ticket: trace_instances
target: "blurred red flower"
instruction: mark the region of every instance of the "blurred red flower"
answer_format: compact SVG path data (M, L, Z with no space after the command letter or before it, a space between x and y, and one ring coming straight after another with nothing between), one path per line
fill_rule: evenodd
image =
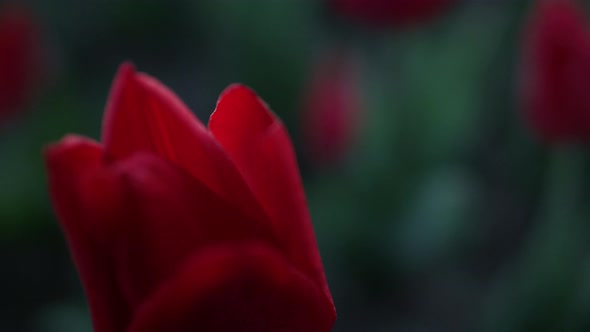
M352 56L348 56L343 53L332 52L323 56L312 68L311 76L304 93L303 106L303 124L306 146L310 160L316 165L336 165L344 159L350 150L360 127L361 98L359 88L358 67Z
M522 71L521 80L521 100L530 124L540 137L547 141L590 140L590 95L587 90L590 85L590 35L582 9L575 1L565 0L544 0L538 1L524 34L524 47L521 60Z
M346 15L359 20L379 26L386 25L403 26L423 22L434 18L450 6L454 0L328 0L331 5L337 10Z
M41 64L39 32L35 20L26 8L15 5L6 5L0 9L0 118L21 110L30 100L40 77Z
M86 291L96 332L199 331L329 331L335 319L335 311L320 259L291 142L283 125L253 91L241 85L230 86L222 94L206 128L170 90L148 75L136 72L130 64L124 64L117 74L106 109L101 144L80 136L68 136L46 150L46 158L51 196Z

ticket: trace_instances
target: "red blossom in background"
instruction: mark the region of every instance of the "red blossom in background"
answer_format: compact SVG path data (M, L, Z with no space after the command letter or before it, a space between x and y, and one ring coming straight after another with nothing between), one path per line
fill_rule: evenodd
M360 87L357 66L352 57L334 52L323 56L312 68L311 77L306 86L303 102L303 126L307 151L310 159L315 165L335 165L342 161L350 150L360 127L361 104Z
M27 9L16 5L6 5L0 8L0 118L19 111L29 103L40 79L41 63L41 52L39 32L34 19Z
M68 136L46 150L46 159L51 196L87 295L96 332L216 331L329 332L335 319L335 311L320 259L291 142L283 125L253 91L241 85L230 86L222 94L206 128L170 90L148 75L136 72L130 64L124 64L117 74L106 109L101 144L80 136Z
M338 11L352 18L374 25L381 26L385 25L402 26L418 23L430 20L438 15L448 8L455 1L451 0L328 0L329 4Z
M581 6L571 0L546 0L538 1L524 34L524 47L521 60L522 69L521 82L521 99L529 124L544 141L577 141L590 139L590 94L588 93L590 85L590 33Z

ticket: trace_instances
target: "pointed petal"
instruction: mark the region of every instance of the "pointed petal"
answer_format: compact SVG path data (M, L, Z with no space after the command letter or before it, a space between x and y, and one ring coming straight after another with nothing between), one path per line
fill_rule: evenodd
M173 331L180 332L203 331L310 332L328 332L333 324L332 306L309 278L290 265L280 254L269 247L254 243L212 247L193 256L182 269L157 291L138 311L128 332L156 332Z
M262 210L247 186L223 150L203 125L172 91L153 78L135 71L131 64L126 63L120 67L112 88L105 114L102 137L107 159L112 161L121 160L138 151L148 151L153 152L181 167L212 190L236 205L248 215L258 219L264 219Z
M89 230L88 223L92 216L86 208L92 203L86 199L95 189L85 186L85 177L96 169L101 167L102 155L102 148L94 142L84 138L75 136L68 136L59 143L49 147L45 152L46 167L48 172L49 189L54 205L87 296L96 332L119 332L123 331L128 322L130 314L125 302L121 295L115 278L113 261L95 241Z
M285 255L302 271L308 275L323 291L325 296L331 301L309 214L296 160L290 139L283 125L253 91L242 85L232 85L223 92L218 102L216 109L210 118L209 127L212 133L232 159L271 219L273 229L280 243L284 243L286 247Z
M113 164L93 180L97 183L118 183L118 190L110 190L118 196L115 204L109 207L103 206L94 213L101 214L101 223L93 226L96 234L102 235L100 242L111 250L111 255L115 258L119 284L123 293L133 309L140 305L162 281L168 278L191 254L213 244L256 240L278 247L267 225L259 220L251 220L229 203L174 164L151 153L138 153L124 161ZM105 199L94 199L101 202Z

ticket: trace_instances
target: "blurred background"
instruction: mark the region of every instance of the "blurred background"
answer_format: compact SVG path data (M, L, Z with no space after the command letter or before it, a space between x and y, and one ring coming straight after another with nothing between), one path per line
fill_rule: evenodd
M590 156L583 144L549 144L532 129L519 105L519 68L523 30L536 1L499 0L429 1L397 1L402 5L381 8L387 1L258 0L144 1L29 1L0 5L0 11L17 13L17 25L0 24L0 68L11 56L26 69L0 69L0 88L19 84L20 90L0 99L6 110L0 114L0 331L63 332L92 331L81 287L49 201L41 147L71 132L99 138L102 113L114 74L121 61L132 60L139 70L152 74L176 92L205 123L214 108L219 94L229 83L242 82L256 90L286 123L296 148L322 257L339 316L333 331L590 331L590 239L588 207Z

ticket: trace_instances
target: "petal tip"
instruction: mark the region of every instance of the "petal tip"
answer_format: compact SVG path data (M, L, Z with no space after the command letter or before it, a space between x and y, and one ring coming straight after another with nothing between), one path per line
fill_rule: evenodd
M117 76L119 76L119 74L126 75L133 74L136 72L136 68L133 62L128 60L121 63L118 69Z
M76 154L76 151L81 151L85 150L96 151L101 149L99 144L95 141L80 135L72 134L67 134L62 139L57 142L49 144L43 147L42 151L43 157L47 166L54 165L62 160L67 159L69 155Z
M223 90L218 100L216 107L209 120L209 128L211 129L221 122L227 125L231 123L235 126L243 127L246 123L257 128L265 128L269 126L277 120L267 104L258 95L253 89L243 84L237 83L233 83Z
M50 143L43 147L43 153L46 155L55 154L82 144L88 143L90 140L85 137L75 134L66 134L63 138L56 142Z
M104 113L101 136L103 142L109 141L109 132L116 108L117 103L119 102L123 95L123 91L127 85L128 86L134 82L136 74L136 69L134 64L130 61L124 61L118 68L113 81L107 101Z
M221 92L217 101L215 110L211 115L211 119L215 113L219 108L220 104L227 100L229 98L241 98L248 97L252 98L253 97L259 99L258 95L256 93L253 89L246 85L241 83L231 83Z
M222 92L219 99L221 100L225 95L238 92L251 94L256 95L256 94L253 89L246 85L241 83L232 83L226 87Z
M129 61L124 61L118 68L113 82L111 95L109 98L109 100L113 98L116 93L120 90L127 84L131 83L136 75L136 68L134 64Z

